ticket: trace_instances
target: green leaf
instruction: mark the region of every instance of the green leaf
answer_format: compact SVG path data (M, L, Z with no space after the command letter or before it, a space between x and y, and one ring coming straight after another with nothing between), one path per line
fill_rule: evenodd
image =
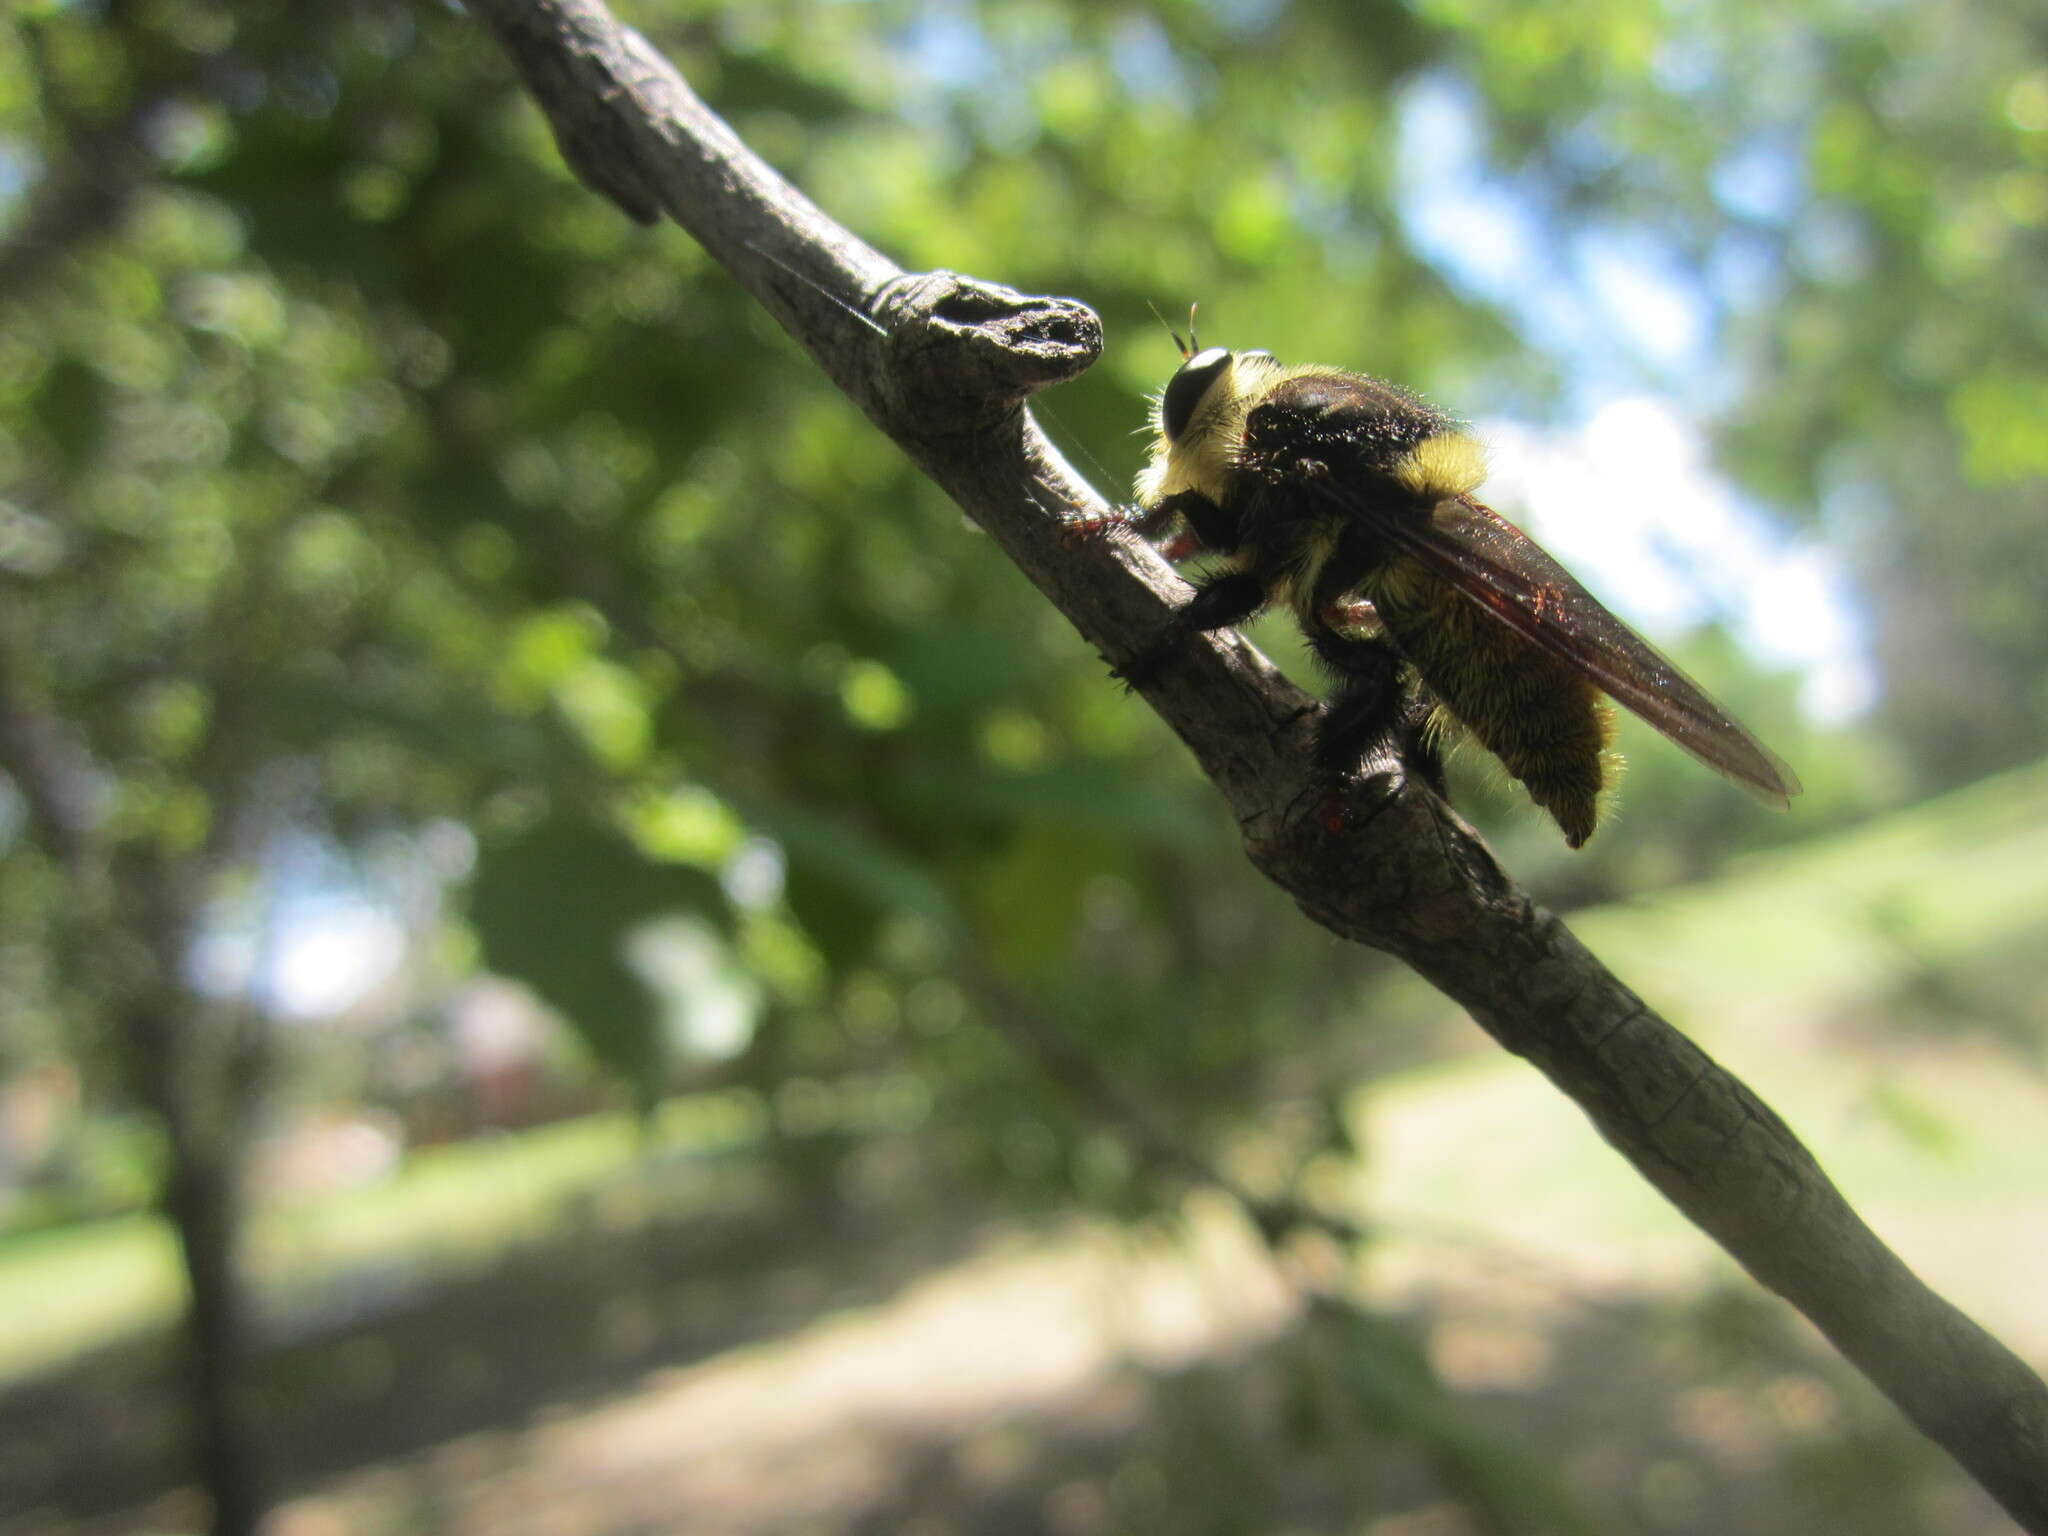
M627 1082L645 1107L659 1095L666 1063L659 999L627 961L625 945L633 932L661 915L688 911L729 929L729 912L716 880L699 869L648 860L628 839L604 823L561 812L516 836L483 844L471 888L469 914L489 969L525 983L576 1030L600 1063Z

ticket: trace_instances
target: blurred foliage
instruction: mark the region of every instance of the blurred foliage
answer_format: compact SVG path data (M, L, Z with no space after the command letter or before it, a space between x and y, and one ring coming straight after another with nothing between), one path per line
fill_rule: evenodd
M59 762L117 858L178 870L197 913L263 893L278 838L309 833L348 854L455 825L475 839L468 925L421 966L424 994L485 963L556 1007L644 1106L684 1078L752 1091L779 1169L825 1213L877 1127L914 1127L929 1175L1006 1206L1157 1210L1167 1183L1120 1126L1033 1053L1019 1018L1058 1030L1174 1134L1236 1156L1270 1194L1344 1139L1329 1094L1397 1044L1357 1038L1367 958L1339 951L1245 868L1231 828L1176 743L676 229L640 231L576 183L480 30L456 9L394 0L39 0L0 23L0 589L30 626L15 668L58 725ZM1775 821L1638 737L1616 827L1579 857L1479 764L1465 793L1515 866L1560 903L1681 880L1734 852L1869 809L1895 753L1923 786L2039 754L2044 716L2041 506L2048 379L2048 58L2031 8L1699 7L1223 3L830 5L644 0L621 6L744 137L856 232L912 267L951 267L1098 305L1109 331L1105 363L1046 402L1050 427L1115 495L1136 467L1143 401L1174 360L1147 307L1201 298L1207 338L1366 366L1477 412L1542 416L1560 368L1423 252L1401 213L1405 108L1419 89L1455 86L1488 136L1490 168L1557 243L1619 230L1665 251L1703 286L1722 365L1693 386L1720 417L1727 467L1855 560L1886 672L1885 739L1823 735L1717 631L1675 647L1808 781L1799 816ZM105 1055L134 913L110 927L79 911L20 784L0 815L0 1066ZM750 1033L727 1053L685 1050L627 941L676 910L748 985ZM117 1100L118 1074L93 1070L88 1094ZM1329 1368L1359 1374L1360 1337Z
M755 316L677 232L640 233L566 177L539 122L461 17L373 3L328 10L143 4L41 12L15 29L8 137L24 161L62 162L67 126L129 114L146 151L124 219L7 310L9 580L33 605L39 680L91 768L112 837L201 861L214 884L248 880L269 839L299 823L342 842L456 817L481 838L474 917L489 964L529 981L646 1087L654 1066L646 991L602 944L678 901L632 854L718 876L754 837L771 840L784 878L722 931L771 976L774 1004L738 1074L767 1086L907 1052L945 1092L964 1165L1113 1190L1058 1094L1020 1093L1015 1052L965 1023L1000 976L1161 1087L1191 1117L1231 1109L1243 1081L1352 970L1249 879L1180 756L1012 574ZM1091 16L1069 41L1052 11L1022 6L973 30L934 14L751 8L639 14L737 124L840 215L905 256L1083 292L1128 315L1153 291L1264 288L1296 329L1404 306L1414 317L1394 358L1493 354L1499 328L1449 298L1396 239L1357 256L1365 280L1304 300L1270 268L1292 204L1272 205L1283 146L1223 202L1172 141L1191 121L1171 80L1135 92L1124 74L1174 63L1170 35L1135 14ZM1138 393L1163 359L1071 389L1060 406L1126 474ZM29 918L56 882L25 842L8 883ZM1358 94L1337 130L1390 137L1391 101ZM1102 225L1026 217L1050 201L1122 208ZM1334 162L1317 173L1329 199L1363 199ZM1189 14L1187 46L1220 44L1216 20ZM64 1006L56 984L20 993L52 1019ZM1168 236L1220 208L1216 240ZM721 912L727 901L708 880L681 905ZM1162 273L1134 253L1172 248L1182 269Z

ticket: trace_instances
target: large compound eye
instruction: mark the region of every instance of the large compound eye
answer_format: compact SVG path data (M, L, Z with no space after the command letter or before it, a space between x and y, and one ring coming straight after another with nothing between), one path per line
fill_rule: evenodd
M1225 348L1210 348L1198 353L1186 361L1169 382L1164 392L1161 410L1161 431L1169 442L1179 439L1190 425L1200 400L1231 366L1232 354Z

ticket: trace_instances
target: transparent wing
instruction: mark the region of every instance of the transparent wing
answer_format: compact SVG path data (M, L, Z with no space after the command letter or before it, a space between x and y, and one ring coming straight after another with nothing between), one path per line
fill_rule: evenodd
M1389 543L1465 599L1478 605L1530 643L1568 665L1703 764L1781 810L1802 787L1792 769L1732 718L1680 669L1598 601L1534 541L1489 508L1463 495L1439 502L1427 524L1372 518Z

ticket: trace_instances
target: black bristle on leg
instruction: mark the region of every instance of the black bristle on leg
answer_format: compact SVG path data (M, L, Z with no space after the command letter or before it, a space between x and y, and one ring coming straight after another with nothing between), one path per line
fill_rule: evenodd
M1363 758L1385 747L1402 745L1395 738L1403 721L1405 700L1400 656L1382 640L1347 636L1321 628L1310 638L1315 655L1339 680L1339 687L1328 703L1318 729L1314 752L1318 768L1326 774L1339 777L1353 770Z
M1450 797L1439 735L1433 724L1438 708L1437 701L1419 681L1414 683L1403 708L1402 718L1397 730L1397 754L1411 772L1448 804Z

